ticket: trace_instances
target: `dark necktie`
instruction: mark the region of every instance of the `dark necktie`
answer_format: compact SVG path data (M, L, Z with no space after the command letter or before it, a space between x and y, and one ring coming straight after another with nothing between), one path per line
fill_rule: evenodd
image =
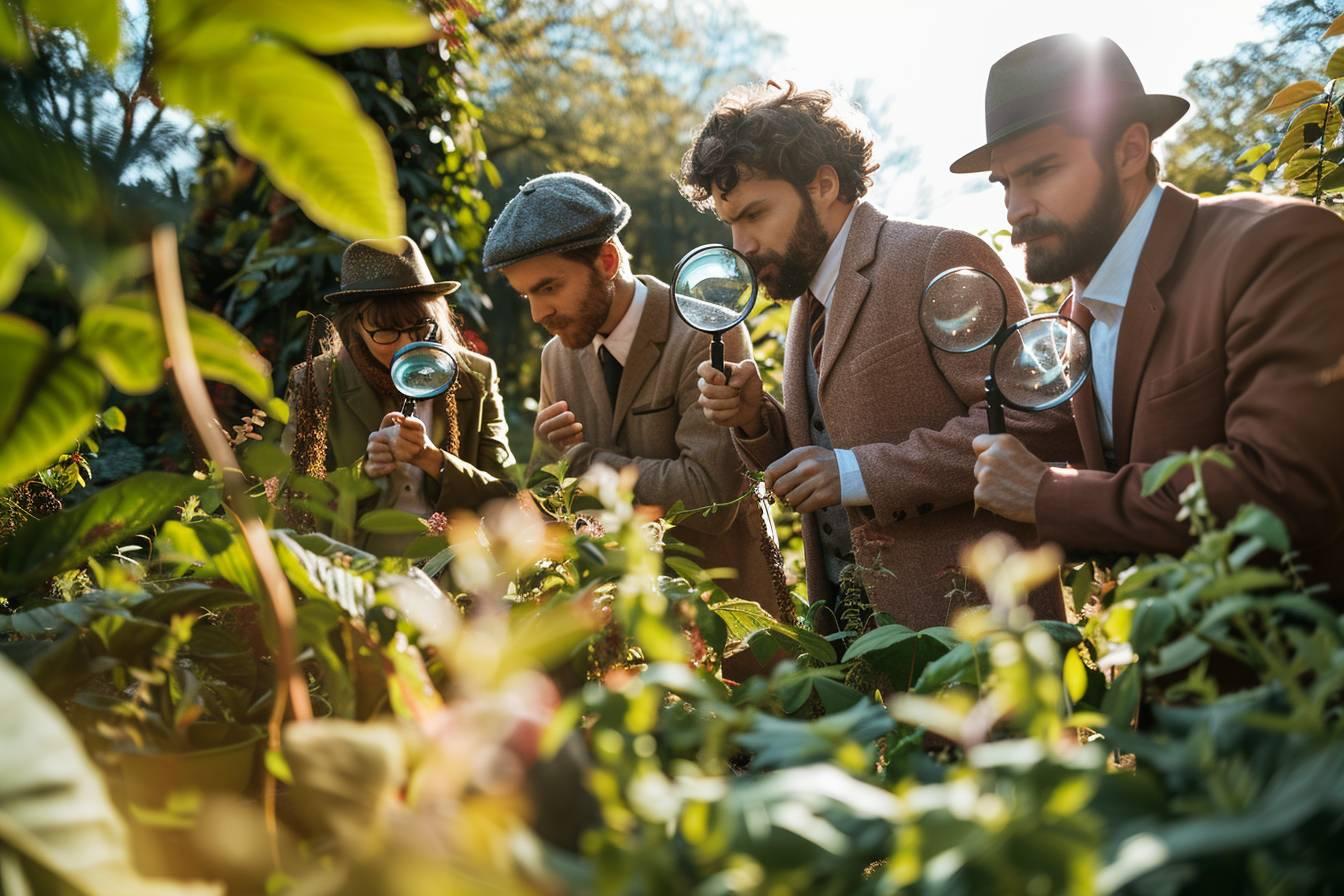
M604 345L598 348L598 356L601 363L606 389L614 410L623 370L623 366Z
M809 326L809 341L814 368L819 374L821 361L825 325L826 309L810 290L803 295L808 304Z

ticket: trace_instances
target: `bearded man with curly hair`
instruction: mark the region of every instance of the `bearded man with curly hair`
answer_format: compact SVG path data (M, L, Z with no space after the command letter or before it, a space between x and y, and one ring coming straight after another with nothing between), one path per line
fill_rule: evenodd
M1013 279L987 243L962 231L890 217L864 198L873 181L873 145L852 109L828 92L772 83L732 91L717 103L684 156L680 181L687 200L731 226L733 246L745 255L773 299L795 301L785 341L783 400L764 394L760 375L752 359L731 365L726 377L707 362L700 367L701 407L712 422L731 429L743 461L764 471L766 486L803 516L808 600L835 603L842 572L856 565L873 608L914 629L947 624L957 610L986 599L957 572L960 548L993 530L1006 531L1025 543L1034 540L1033 529L974 511L973 438L988 428L983 384L989 351L957 356L929 349L917 321L920 296L929 281L945 269L968 264L995 277L1007 298L1010 321L1026 316L1026 305ZM1068 461L1081 454L1066 410L1031 415L1007 412L1011 431L1053 460ZM1037 617L1063 618L1060 590L1054 583L1031 596Z

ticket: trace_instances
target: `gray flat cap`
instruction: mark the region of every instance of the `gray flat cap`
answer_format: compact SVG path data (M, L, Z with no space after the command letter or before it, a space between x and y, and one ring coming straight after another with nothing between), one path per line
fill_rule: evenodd
M520 261L547 254L572 250L600 244L617 234L628 222L631 212L629 206L614 192L586 175L573 172L560 172L537 177L525 183L503 209L487 237L483 252L484 271L491 272Z

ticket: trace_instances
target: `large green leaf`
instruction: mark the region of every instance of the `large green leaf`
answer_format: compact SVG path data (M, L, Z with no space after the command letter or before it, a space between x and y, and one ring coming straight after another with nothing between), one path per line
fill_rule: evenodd
M197 896L222 893L223 887L142 879L132 867L124 824L110 802L101 777L80 746L77 736L57 711L10 662L0 659L0 752L17 760L0 765L0 860L22 855L24 863L6 861L5 892L76 893L121 896L131 894ZM35 887L42 877L59 886Z
M27 40L6 4L0 3L0 60L16 63L22 63L31 55Z
M339 75L297 50L275 42L261 41L207 61L177 58L165 60L158 72L164 99L185 107L201 118L226 122L233 142L241 152L262 162L278 189L297 201L312 221L350 238L386 238L405 231L405 209L398 192L391 150L377 125L362 112L356 94Z
M27 318L9 314L0 314L0 354L5 360L6 376L4 389L0 391L0 433L7 432L11 421L21 407L30 382L50 344L50 338L45 329Z
M191 564L197 576L204 578L223 578L259 600L264 597L259 573L242 537L232 525L222 519L207 519L189 525L176 521L168 521L160 530L155 546L161 561Z
M86 39L90 52L97 61L110 68L115 62L120 50L121 40L120 3L103 0L26 0L28 13L47 25L68 28L79 31Z
M189 476L160 472L145 472L110 486L77 506L25 524L0 548L0 588L15 589L34 584L58 573L82 565L88 558L104 552L164 519L174 507L205 488L206 483Z
M40 223L4 194L0 192L0 308L8 305L20 287L28 270L41 257L46 241L45 232ZM3 34L5 15L4 8L0 5L0 44L3 44Z
M126 294L107 305L92 308L84 314L79 324L79 350L95 362L115 388L130 394L144 394L157 388L163 381L166 344L153 298L144 294ZM223 319L199 308L191 307L188 311L188 326L203 378L233 386L282 423L287 420L287 410L283 402L275 397L267 364L250 342Z
M23 395L18 415L0 431L0 487L10 486L48 466L75 445L93 426L106 394L106 383L96 368L77 353L65 353L47 370L39 372L39 381Z
M87 309L79 321L78 350L95 363L111 384L121 392L132 395L148 394L158 388L163 382L166 351L162 331L157 317L143 310L114 304L109 304Z
M290 0L282 4L267 0L215 0L208 5L209 18L202 18L188 33L180 32L173 36L181 41L177 50L194 55L205 51L244 44L258 33L284 38L323 56L365 47L401 47L427 43L433 39L435 33L429 18L405 0L361 0L357 4L344 0Z

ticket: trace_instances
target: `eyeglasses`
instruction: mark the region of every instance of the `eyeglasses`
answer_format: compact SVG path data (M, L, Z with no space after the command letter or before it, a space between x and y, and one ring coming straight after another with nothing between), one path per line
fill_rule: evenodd
M432 341L437 338L438 328L437 322L431 319L424 319L409 327L403 328L385 328L371 329L361 322L361 324L374 342L381 345L391 345L397 343L403 334L410 336L413 341Z

